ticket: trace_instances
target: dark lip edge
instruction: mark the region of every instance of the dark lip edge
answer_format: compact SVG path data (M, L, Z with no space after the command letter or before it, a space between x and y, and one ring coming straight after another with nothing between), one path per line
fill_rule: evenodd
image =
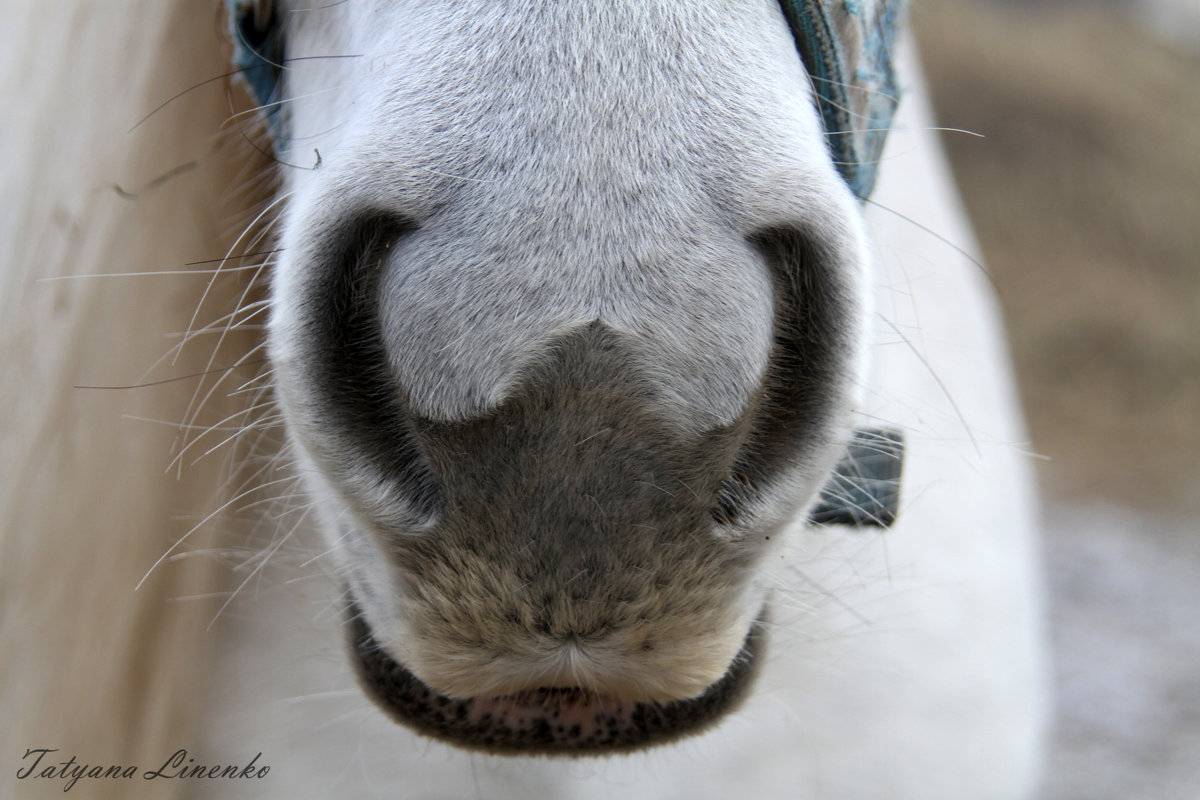
M446 723L447 710L457 706L457 720L465 719L468 700L456 700L437 693L382 649L353 598L346 602L347 642L355 675L361 689L390 719L424 736L463 749L505 756L601 757L645 750L701 734L715 726L742 704L754 682L766 648L766 607L756 618L725 675L698 697L666 703L636 703L632 716L633 724L618 741L599 744L529 741L518 744L497 741L491 736L477 738L478 730ZM382 686L374 675L386 676L389 686Z

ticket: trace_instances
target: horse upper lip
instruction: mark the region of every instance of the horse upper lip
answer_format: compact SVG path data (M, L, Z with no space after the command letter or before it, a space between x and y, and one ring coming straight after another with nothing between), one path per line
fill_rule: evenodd
M500 754L601 755L650 747L702 732L740 704L753 680L766 642L760 621L751 626L741 649L724 676L698 697L664 703L634 702L581 689L536 689L505 696L461 699L449 698L428 686L380 647L358 606L351 600L347 607L349 643L357 676L366 693L394 720L428 736L459 747Z

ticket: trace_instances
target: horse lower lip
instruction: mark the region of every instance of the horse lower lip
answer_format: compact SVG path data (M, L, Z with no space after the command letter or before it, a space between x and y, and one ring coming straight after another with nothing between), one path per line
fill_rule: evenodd
M724 676L696 698L665 703L647 703L628 701L579 689L534 689L503 697L451 699L430 688L378 646L358 607L352 601L347 608L349 642L358 679L365 692L395 721L423 734L459 747L500 754L599 755L647 748L699 733L711 726L739 704L750 687L765 644L760 624L753 625L739 653Z
M521 737L524 732L538 731L540 736L562 743L592 741L602 743L629 727L638 704L577 689L543 689L522 691L516 694L491 698L476 698L468 701L467 723L485 729L493 736L500 732L509 732Z

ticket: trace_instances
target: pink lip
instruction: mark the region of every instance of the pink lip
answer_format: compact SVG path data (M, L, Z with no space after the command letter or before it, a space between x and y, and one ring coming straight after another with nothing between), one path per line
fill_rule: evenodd
M365 693L395 721L426 735L459 747L507 755L600 755L643 749L702 732L735 708L746 695L765 644L760 625L753 625L741 650L724 676L698 697L665 703L636 702L591 692L581 688L539 688L497 697L449 698L426 685L404 666L390 657L378 644L354 602L347 609L351 659Z
M500 697L470 699L467 719L476 723L490 724L517 731L535 730L548 726L555 736L565 740L603 740L608 732L629 726L637 704L575 688L540 688Z

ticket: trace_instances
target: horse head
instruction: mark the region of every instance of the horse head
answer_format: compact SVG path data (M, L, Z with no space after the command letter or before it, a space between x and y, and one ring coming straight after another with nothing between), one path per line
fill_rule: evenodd
M768 599L763 573L786 525L812 505L844 446L865 370L869 260L859 203L832 156L809 77L781 8L764 3L606 2L495 7L494 3L259 5L237 19L237 35L276 71L272 117L287 201L272 292L269 343L276 389L298 468L307 480L346 588L352 655L366 692L397 719L457 744L501 751L577 751L637 747L698 730L733 706L752 678Z

